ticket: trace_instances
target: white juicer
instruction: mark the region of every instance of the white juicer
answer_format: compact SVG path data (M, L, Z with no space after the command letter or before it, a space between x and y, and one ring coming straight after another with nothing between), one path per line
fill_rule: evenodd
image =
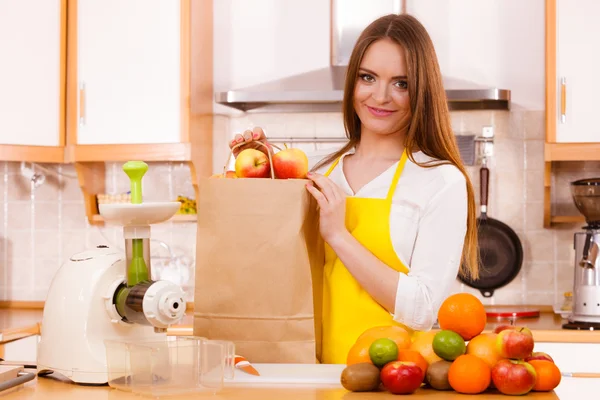
M166 221L176 213L180 206L179 202L142 203L141 181L148 168L146 163L139 161L131 161L124 164L123 169L131 181L131 203L121 204L100 204L100 212L106 220L123 225L125 244L125 254L103 245L74 255L61 266L51 283L44 309L37 355L37 371L40 376L56 372L78 383L103 384L108 382L107 359L104 340L140 341L164 338L168 327L179 322L184 316L186 305L182 288L168 281L155 281L151 280L150 255L150 225Z

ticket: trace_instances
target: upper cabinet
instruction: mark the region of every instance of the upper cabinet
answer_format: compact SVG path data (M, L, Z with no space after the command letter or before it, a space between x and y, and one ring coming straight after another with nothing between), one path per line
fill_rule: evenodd
M548 228L556 224L565 223L584 223L583 215L553 215L552 201L554 176L554 161L581 161L600 160L600 127L597 122L597 94L600 90L600 81L597 73L600 57L597 51L597 39L600 35L600 25L595 21L595 17L600 11L600 2L596 0L546 0L545 20L546 70L546 130L544 188L544 227Z
M130 160L194 162L201 176L212 173L213 35L213 0L0 0L0 138L0 160L51 162L97 162Z
M69 53L77 67L78 105L77 144L113 144L174 143L182 141L182 108L188 95L187 82L182 73L181 45L183 41L181 3L177 1L151 0L102 0L78 0L77 21L77 53Z
M190 135L190 1L138 0L103 0L70 0L69 5L69 44L73 51L68 52L68 88L69 126L67 143L74 145L71 154L75 161L98 161L110 158L118 160L132 158L133 154L148 151L145 160L189 160L191 156Z
M44 162L61 162L63 155L62 147L64 143L64 124L66 28L66 0L0 0L0 159L15 161L26 159Z
M597 122L597 97L600 90L600 80L597 73L600 57L597 51L597 39L600 35L600 26L594 18L600 11L600 3L596 0L582 0L574 2L567 0L546 0L546 80L547 136L546 161L563 160L600 160L600 127Z
M576 2L565 0L556 0L556 45L555 49L556 67L556 73L553 77L556 84L557 111L555 115L557 125L556 132L556 142L562 143L587 142L600 142L600 126L597 119L598 108L597 99L600 92L600 79L598 79L598 68L600 64L600 55L596 50L600 33L600 26L594 18L600 11L600 3L596 0L581 0Z

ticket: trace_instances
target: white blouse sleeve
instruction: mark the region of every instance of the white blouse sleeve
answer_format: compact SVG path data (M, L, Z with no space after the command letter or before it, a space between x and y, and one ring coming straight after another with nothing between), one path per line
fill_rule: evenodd
M430 201L426 207L419 223L418 230L408 274L400 273L395 304L394 320L416 330L430 330L437 317L437 312L443 300L447 297L459 270L467 225L467 196L466 183L463 174L447 174L444 178L448 180L443 187Z

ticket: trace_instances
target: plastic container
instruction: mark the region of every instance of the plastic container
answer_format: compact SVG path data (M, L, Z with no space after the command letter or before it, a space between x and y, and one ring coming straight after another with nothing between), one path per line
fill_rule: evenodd
M108 372L108 383L110 387L121 390L154 397L201 392L215 393L221 390L226 379L233 379L234 373L235 345L228 341L209 340L203 337L191 337L166 337L162 339L131 341L105 340Z

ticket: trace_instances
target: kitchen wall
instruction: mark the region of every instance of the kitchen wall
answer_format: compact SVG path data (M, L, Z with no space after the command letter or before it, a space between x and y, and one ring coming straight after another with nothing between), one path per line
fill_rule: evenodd
M453 0L427 7L433 0L408 1L408 9L421 18L430 31L438 49L442 69L454 76L513 90L512 111L465 111L451 113L456 134L480 134L483 126L494 126L494 156L490 159L491 181L489 214L514 228L523 242L525 258L521 272L513 282L485 301L492 304L554 304L572 284L572 234L580 225L562 225L552 229L543 229L544 58L543 0L498 0L483 2L472 0ZM20 173L20 163L0 163L0 300L44 300L51 279L61 263L74 253L99 244L122 246L120 228L90 226L86 221L82 197L72 166L44 166L58 173L39 170L46 175L46 183L34 188ZM275 0L221 0L215 3L215 91L243 87L326 66L329 62L329 3L321 0L293 0L282 2ZM219 171L227 161L227 142L235 133L256 125L265 127L269 135L287 137L344 136L340 113L274 114L243 114L215 104L214 147L214 170ZM174 200L178 194L192 196L189 172L184 165L169 163L151 163L144 185L146 200ZM195 240L195 223L164 223L153 228L153 237L171 246L180 265L193 263ZM554 177L557 189L553 205L558 213L575 213L569 193L568 182L575 178L599 174L599 163L558 163ZM127 190L127 179L117 164L108 164L106 181L108 193L120 193ZM474 184L478 187L477 165L469 168ZM165 251L156 246L156 256L165 256ZM470 290L457 282L455 290ZM436 14L431 10L446 10Z
M572 235L579 225L568 225L545 230L542 224L543 206L543 144L544 136L543 111L524 110L520 111L468 111L452 113L453 127L459 134L480 133L483 126L493 126L495 134L494 154L489 163L491 175L489 214L515 229L523 243L525 258L521 272L514 281L485 301L491 304L554 304L572 284ZM0 300L44 300L49 283L60 264L74 253L101 244L123 247L120 228L89 226L86 219L81 193L72 166L62 166L55 169L61 175L55 176L45 171L46 182L37 188L21 175L19 163L0 163L0 266ZM228 155L225 138L250 126L264 126L268 132L278 136L302 136L306 137L342 135L343 130L340 113L320 114L256 114L233 118L217 116L215 122L216 151L215 171L220 170ZM189 171L183 164L150 163L150 169L143 183L145 200L173 200L178 195L192 196ZM196 232L194 223L165 223L153 227L153 237L171 246L182 265L193 262ZM554 200L556 211L562 213L575 213L568 190L568 181L598 173L600 163L560 163L555 175L558 191ZM122 173L120 164L109 164L106 177L107 193L121 193L127 191L127 177ZM468 167L475 186L479 187L477 166ZM167 256L166 252L156 245L155 256ZM455 290L470 290L457 282ZM187 282L194 282L191 273ZM313 145L305 145L307 151Z

